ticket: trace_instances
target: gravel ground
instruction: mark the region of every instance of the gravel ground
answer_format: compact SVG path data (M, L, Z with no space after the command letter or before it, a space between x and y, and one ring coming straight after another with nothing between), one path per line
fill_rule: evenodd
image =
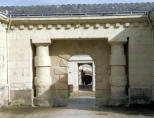
M121 107L105 107L99 108L95 106L95 98L93 97L85 97L87 98L82 97L79 98L73 98L69 99L69 103L67 107L51 108L37 108L39 107L33 108L23 108L5 109L1 109L0 112L0 118L154 118L154 108L147 106L134 106L129 108Z

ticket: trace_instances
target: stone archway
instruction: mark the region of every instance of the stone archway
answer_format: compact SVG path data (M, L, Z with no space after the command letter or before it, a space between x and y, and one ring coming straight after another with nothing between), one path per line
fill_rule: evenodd
M68 62L70 58L74 55L81 54L86 54L90 55L95 63L96 81L96 89L95 93L96 99L96 104L99 105L107 105L109 101L110 91L110 66L109 62L110 58L110 46L107 40L54 40L51 46L50 46L51 66L51 74L52 78L53 86L55 86L54 91L56 91L55 96L54 95L55 99L56 106L66 105L68 102L68 95L67 68Z
M100 105L109 104L114 105L125 104L127 99L127 97L125 93L126 78L125 69L125 58L124 51L123 42L110 42L111 46L111 55L110 52L110 46L107 41L103 40L90 40L92 41L84 40L78 40L80 41L72 40L65 41L67 40L64 41L54 41L57 43L53 43L49 52L48 46L51 42L43 44L37 43L35 43L36 47L36 54L35 58L36 74L35 80L37 104L41 106L42 105L48 106L53 104L54 103L51 96L54 96L55 100L58 100L57 104L61 103L66 105L67 103L68 98L67 73L67 65L70 59L72 62L74 57L70 57L77 54L87 54L91 55L96 65L96 104ZM77 57L75 57L74 61L82 61ZM55 93L51 94L51 90L52 92L54 88ZM111 67L111 73L109 73L110 69L109 67ZM57 79L55 83L54 82L55 79ZM50 58L50 54L51 56L51 61ZM110 58L110 62L109 64L109 60Z

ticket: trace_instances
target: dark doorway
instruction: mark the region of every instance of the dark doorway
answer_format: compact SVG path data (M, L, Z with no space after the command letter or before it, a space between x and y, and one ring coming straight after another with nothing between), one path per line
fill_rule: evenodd
M78 75L79 90L82 91L92 91L92 86L93 76L92 63L79 63L78 66L78 73L79 77Z

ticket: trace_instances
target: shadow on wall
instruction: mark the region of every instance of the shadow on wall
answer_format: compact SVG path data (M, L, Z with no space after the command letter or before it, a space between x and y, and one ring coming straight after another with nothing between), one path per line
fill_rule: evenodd
M66 106L68 103L68 89L67 80L67 76L64 76L64 78L60 78L63 80L59 80L52 84L51 88L43 93L44 94L40 95L38 99L36 97L36 101L34 98L34 105L39 106L44 106L44 103L52 107L53 105L53 107L57 107ZM41 101L38 100L41 99Z
M52 85L51 89L52 93L53 105L54 107L59 106L66 106L68 103L68 96L69 98L68 93L68 83L67 79L68 81L67 77L67 73L66 75L62 75L64 76L62 77Z

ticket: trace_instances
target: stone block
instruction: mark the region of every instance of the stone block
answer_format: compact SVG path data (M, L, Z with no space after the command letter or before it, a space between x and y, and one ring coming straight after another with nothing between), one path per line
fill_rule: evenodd
M66 98L62 98L55 96L54 98L54 102L53 106L56 107L62 107L67 106L68 102L68 99Z
M67 90L68 88L67 82L63 82L59 81L60 82L55 83L55 86L56 90Z
M60 75L59 80L59 81L64 82L68 83L66 82L68 82L68 78L67 74L63 75Z
M102 89L107 89L109 86L107 82L103 81L101 82L96 82L96 89L99 89L97 90Z
M59 65L62 67L67 67L68 63L68 61L64 59L61 59Z
M53 104L53 99L51 98L46 98L42 97L44 98L34 98L34 105L41 107L52 107L54 103Z
M96 81L97 82L102 82L104 78L104 75L102 74L97 74L95 75Z
M20 52L20 50L18 48L21 48L24 49L24 51L27 51L28 49L31 49L31 43L30 43L30 40L14 39L14 40L11 40L12 39L8 40L8 46L9 46L9 50L10 48L16 48L18 52L19 51ZM25 47L27 47L27 49L25 50ZM24 47L22 45L24 44ZM17 48L17 47L19 47Z
M57 56L51 56L51 66L59 66L59 65L61 58Z
M20 30L24 30L24 25L20 25L19 28Z
M42 36L44 37L40 36L41 34L40 35L36 34L34 36L34 33L31 37L33 45L34 44L41 44L39 43L44 44L51 44L51 39L48 37L46 37Z
M108 101L109 103L108 98L109 97L98 98L96 97L95 101L96 100L95 102L96 106L97 106L102 107L100 106L108 105Z
M51 76L50 73L51 72L50 67L46 66L48 67L37 67L36 70L36 76L50 77Z
M114 96L118 96L116 97L123 96L124 96L126 91L125 88L125 86L120 87L118 86L111 86L111 95Z
M105 84L109 82L110 80L110 75L108 74L98 74L94 77L96 77L96 82L100 83L98 82L104 82Z
M55 90L53 94L52 95L53 102L53 106L56 107L66 106L68 103L68 91L66 90Z
M55 67L54 70L54 74L57 75L63 75L67 73L67 68L65 67Z
M20 89L18 90L10 90L10 103L8 103L12 106L23 106L21 105L28 106L32 106L33 104L33 90L31 89L27 89L23 90L25 89L21 90Z
M128 22L124 24L125 27L129 27L131 24Z
M105 28L108 28L112 25L108 23L107 23L103 26L105 26Z
M52 84L57 84L55 83L59 82L59 78L61 78L59 76L61 75L52 75Z
M110 77L111 81L111 85L114 86L120 86L118 87L126 86L127 82L126 80L126 76L124 75L122 75L118 77L116 75L115 77L113 76Z
M35 27L33 25L29 25L28 28L30 30L31 30Z
M59 54L58 56L66 60L69 60L71 56L68 54Z
M126 55L117 55L113 54L115 55L112 54L110 57L110 65L114 66L115 65L126 65L125 59L126 61L125 56Z
M132 104L149 104L151 102L152 98L152 90L149 88L129 88L129 103Z
M26 78L21 78L24 80L21 81L20 79L20 82L18 81L19 82L15 81L11 81L10 86L10 88L17 89L32 89L32 81L30 82L27 81L31 81Z
M51 56L35 56L35 65L36 67L45 66L51 66L51 62L49 61L51 60L50 57Z
M127 96L115 97L110 96L109 103L109 105L114 106L128 105L129 104L128 101L128 97Z
M54 71L54 67L52 66L51 65L50 70L51 76L55 74Z
M101 66L100 64L98 67L97 65L95 69L96 73L97 74L101 74L106 75L104 74L109 74L110 70L110 69L109 65L103 65Z
M53 26L49 24L49 26L48 24L46 28L48 29L51 29Z
M35 77L35 83L34 81L35 85L35 86L42 87L50 87L52 85L52 81L51 77L39 76L40 77Z
M105 89L99 90L96 89L95 96L100 98L101 97L109 97L110 94L109 89Z
M102 60L104 59L100 60L96 59L95 61L95 65L97 69L97 66L103 66L104 62ZM99 58L99 57L98 56L98 58Z
M62 89L60 90L56 89L56 96L59 97L64 98L68 98L68 90L64 90Z
M8 106L8 87L6 86L0 86L0 107Z

